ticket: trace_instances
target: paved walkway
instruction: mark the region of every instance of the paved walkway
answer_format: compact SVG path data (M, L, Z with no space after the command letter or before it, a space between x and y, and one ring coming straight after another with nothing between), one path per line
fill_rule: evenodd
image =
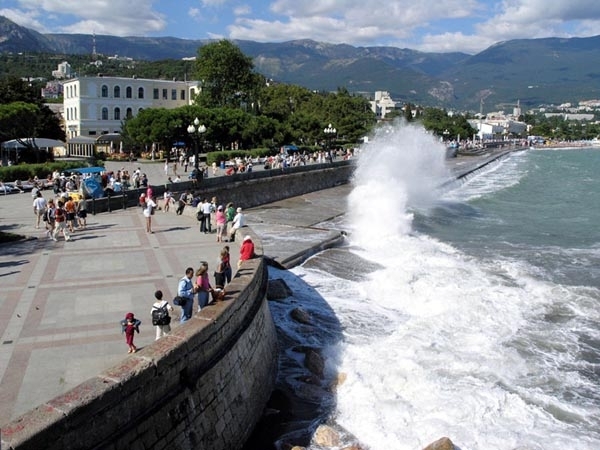
M142 322L140 334L135 337L136 346L142 347L154 341L154 328L151 324L150 312L155 290L161 289L168 300L175 295L178 280L189 265L197 269L199 261L206 260L212 270L223 245L216 242L215 235L200 234L197 222L192 218L159 211L153 216L154 234L146 234L144 218L138 207L88 217L88 229L74 232L72 242L54 242L46 238L43 231L35 229L31 194L25 193L0 197L0 229L39 238L0 247L0 424L4 423L117 363L127 356L127 345L118 325L126 312L133 311ZM281 261L336 234L326 226L319 225L344 213L349 186L339 187L285 200L246 211L251 226L262 239L265 255ZM151 184L166 182L163 163L108 163L107 168L112 171L122 167L132 170L139 165L148 176ZM449 162L456 174L480 163L483 158L458 159ZM237 262L239 249L237 241L231 248L233 268ZM52 191L43 191L47 199Z
M156 289L162 290L166 299L175 297L178 281L189 265L197 270L200 260L207 260L212 270L224 244L217 243L214 234L201 234L196 219L158 211L153 217L153 234L145 233L145 219L139 207L89 217L87 230L76 231L68 243L61 238L56 242L46 238L44 231L35 229L31 194L24 193L0 197L0 229L37 237L27 242L0 245L0 425L123 360L127 353L125 339L120 330L119 321L131 310L142 322L140 334L135 337L136 346L142 347L153 342L155 330L151 323L150 312ZM236 266L239 249L237 241L231 248L232 266ZM46 198L53 193L44 190Z

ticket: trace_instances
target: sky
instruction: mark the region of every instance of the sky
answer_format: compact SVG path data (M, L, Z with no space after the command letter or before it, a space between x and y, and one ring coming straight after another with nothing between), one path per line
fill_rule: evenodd
M460 52L474 54L496 43L513 39L555 37L586 37L600 35L600 0L594 0L282 0L0 0L0 14L20 25L44 33L75 33L103 35L159 37L169 36L186 39L233 39L263 42L281 42L300 39L307 39L334 44L349 44L357 47L390 46L428 52Z

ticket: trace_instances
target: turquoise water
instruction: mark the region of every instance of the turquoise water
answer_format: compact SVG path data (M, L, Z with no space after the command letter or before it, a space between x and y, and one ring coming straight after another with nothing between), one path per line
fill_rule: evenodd
M418 449L446 435L461 449L590 450L600 448L600 234L597 228L600 217L600 149L525 151L516 153L470 176L466 181L440 193L435 187L447 180L443 146L417 128L402 125L375 137L361 155L343 227L349 231L347 254L342 256L325 251L292 272L315 289L328 304L320 312L335 315L343 332L343 339L326 351L337 364L331 370L344 373L346 381L337 389L335 421L372 449ZM311 308L308 290L302 306Z
M600 287L600 153L600 149L571 149L567 150L534 150L517 154L483 174L479 174L459 189L449 193L445 202L426 214L417 217L416 227L477 257L503 257L524 260L539 270L539 275L559 283Z

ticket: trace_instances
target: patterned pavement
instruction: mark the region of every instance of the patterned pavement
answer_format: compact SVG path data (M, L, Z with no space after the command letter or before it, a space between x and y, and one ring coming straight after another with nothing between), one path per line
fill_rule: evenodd
M150 312L156 290L161 289L168 300L175 296L178 281L188 266L198 268L199 261L206 260L212 270L224 244L217 243L214 234L200 234L197 221L192 218L159 211L153 216L153 234L145 233L145 219L139 207L88 216L88 229L74 232L68 243L61 236L57 243L47 238L44 231L35 229L31 194L24 193L0 197L0 229L33 236L29 241L0 245L0 424L4 423L117 363L127 356L127 347L118 322L131 310L142 322L140 333L134 338L138 348L153 343L155 330L151 323ZM239 247L237 241L231 248L233 268L237 262ZM44 191L44 196L48 199L52 191Z

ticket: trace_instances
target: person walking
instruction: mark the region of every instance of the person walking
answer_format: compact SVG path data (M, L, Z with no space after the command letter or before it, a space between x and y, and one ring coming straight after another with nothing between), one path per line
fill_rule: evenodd
M217 233L216 240L218 242L223 242L223 236L225 235L227 226L227 219L222 205L218 205L215 215L216 229L216 235Z
M170 204L174 202L171 191L167 188L164 193L163 198L164 196L164 203L163 210L164 212L168 212L170 207Z
M201 204L202 215L203 215L201 223L201 232L208 233L212 233L211 220L211 204L205 197Z
M76 219L76 205L71 196L67 197L67 201L64 206L66 214L66 220L68 228L70 233L74 233L74 227Z
M66 212L64 209L64 204L62 200L57 201L57 206L54 212L55 222L54 230L52 236L52 240L57 241L58 234L62 233L65 239L65 241L69 241L71 239L69 234L67 230L66 221Z
M146 200L146 205L143 211L143 214L146 219L146 232L149 233L153 233L152 228L152 217L157 206L152 197L147 197Z
M38 190L34 199L33 204L33 211L36 218L35 228L39 230L41 218L42 219L47 207L47 202L39 190Z
M196 289L192 281L192 277L194 276L194 270L192 267L188 267L185 272L185 276L180 279L178 285L178 289L177 293L178 297L185 298L185 302L180 305L182 309L180 323L183 323L188 320L192 317L193 309L193 304L194 296Z
M209 301L210 295L213 291L213 289L210 283L208 271L208 264L206 261L202 261L199 268L196 273L196 285L195 287L198 294L198 313L203 308L208 305Z
M87 201L84 196L82 196L77 204L77 208L78 228L81 229L86 229L87 223Z
M55 225L55 215L56 207L53 199L51 197L47 203L46 211L43 216L43 219L46 224L46 234L48 238L53 238L53 234Z
M236 211L233 205L234 204L230 202L226 205L225 212L227 224L225 232L226 237L227 236L231 233L233 221L236 214Z
M155 301L152 306L151 313L152 319L156 329L156 335L155 340L159 339L171 331L170 323L171 321L170 313L175 309L169 304L169 302L163 299L163 294L161 290L157 290L154 295L155 297Z

